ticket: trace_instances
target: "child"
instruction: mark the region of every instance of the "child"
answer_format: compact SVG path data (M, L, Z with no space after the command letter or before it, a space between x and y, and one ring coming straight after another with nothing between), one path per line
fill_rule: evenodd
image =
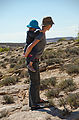
M39 31L36 31L36 29L40 29L39 25L38 27L38 22L36 20L32 20L29 24L29 25L26 26L29 28L29 32L28 30L27 32L26 45L24 49L24 55L25 53L27 48L30 44L31 43L33 42L35 37L39 34ZM32 65L33 65L33 62L35 58L35 55L31 53L30 53L28 57L29 57L29 65L28 63L27 68L33 72L36 72L36 70L34 69Z

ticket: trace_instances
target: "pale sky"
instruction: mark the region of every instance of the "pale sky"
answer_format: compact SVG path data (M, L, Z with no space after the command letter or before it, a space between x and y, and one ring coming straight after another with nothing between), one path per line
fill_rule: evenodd
M0 0L0 42L25 42L26 36L26 31L28 30L26 26L30 21L34 19L38 21L40 27L43 17L50 16L52 17L55 24L50 30L46 32L46 38L64 37L76 37L77 35L79 24L79 0Z

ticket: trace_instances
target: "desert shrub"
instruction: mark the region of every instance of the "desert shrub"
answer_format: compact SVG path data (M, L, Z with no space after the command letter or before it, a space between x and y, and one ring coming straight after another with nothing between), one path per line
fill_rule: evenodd
M67 103L66 98L60 98L59 101L59 106L62 107L63 105L64 108L62 112L62 115L65 116L70 114L72 112L67 108L66 104L67 106Z
M24 78L29 77L29 75L27 71L26 70L22 70L19 75L20 78Z
M43 90L49 88L49 86L55 86L57 82L56 77L52 77L50 78L46 78L48 79L41 80L40 89Z
M5 86L17 84L15 83L18 82L18 78L16 77L8 77L4 78L1 82L0 80L0 86Z
M9 49L11 48L6 47L8 48L4 48L0 47L0 52L3 52L11 50Z
M10 73L11 73L15 72L15 68L11 68L7 71Z
M24 64L25 62L25 58L20 58L20 61L19 59L18 64Z
M48 115L45 120L52 120L50 116L49 118Z
M46 80L42 80L40 84L40 90L43 90L48 88L49 83L48 79L44 79Z
M58 88L54 88L50 90L48 90L48 92L46 94L47 98L50 99L53 97L57 97L58 99L60 90Z
M64 38L60 38L57 42L64 41L66 41L66 38L62 37Z
M10 66L10 68L13 68L17 65L15 63L11 63Z
M55 106L55 104L53 100L54 99L48 99L49 105L50 106Z
M4 63L5 61L8 62L10 61L8 60L10 59L6 58L4 59Z
M58 85L61 90L72 91L74 91L76 88L76 84L74 83L72 78L70 78L65 80L63 80L62 83L61 81L59 85Z
M17 63L16 68L18 67L22 68L26 68L25 58L20 58L18 61L18 65Z
M59 59L64 58L66 58L66 54L65 50L62 50L62 48L58 48L56 54Z
M13 53L11 51L8 51L7 56L9 56Z
M21 66L22 65L16 64L15 68L14 66L15 70L21 69L23 67Z
M6 64L4 62L3 64L2 62L1 67L6 68Z
M14 101L13 96L8 95L4 95L3 98L5 102L5 104L9 104L14 103Z
M77 38L75 41L77 41L79 44L79 33L78 31Z
M17 63L18 61L18 60L14 58L10 58L9 62L12 63Z
M51 65L57 63L55 64L60 64L61 62L61 58L54 58L50 59L47 59L46 62L47 65Z
M5 57L6 56L2 56L1 59L4 59Z
M69 48L68 46L65 51L67 52L65 53L70 53L68 54L72 55L70 54L79 55L79 48L77 47Z
M24 82L26 84L28 84L30 80L28 77Z
M73 59L72 63L76 64L74 65L79 65L79 58L75 58L77 59Z
M55 54L52 48L50 50L49 48L45 50L41 57L41 60L44 60L50 58L54 58L55 56Z
M66 66L66 71L68 74L79 73L79 66L75 64L69 64L67 65Z
M70 105L71 108L75 108L75 109L79 107L79 93L70 93L67 98L66 100L68 105Z
M79 38L78 38L74 41L77 41L79 44Z
M50 78L49 79L49 83L51 86L55 86L57 82L56 77L52 77Z
M66 99L64 98L60 98L59 100L59 104L60 108L62 105L65 109L65 107L67 103L66 104Z
M0 65L4 63L3 61L0 61Z
M1 71L0 73L0 77L4 76L3 75Z

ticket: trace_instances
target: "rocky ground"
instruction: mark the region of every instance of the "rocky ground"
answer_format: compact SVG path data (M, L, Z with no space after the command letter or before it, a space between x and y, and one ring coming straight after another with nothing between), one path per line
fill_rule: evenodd
M11 47L7 50L0 52L0 120L63 120L61 119L68 120L79 120L79 43L76 42L72 40L70 41L65 41L67 40L63 41L47 44L46 48L39 62L40 70L41 81L41 85L40 94L41 98L45 99L49 99L53 100L54 104L53 107L46 108L32 111L30 109L28 106L28 99L29 81L29 77L25 62L25 58L23 58L23 47L20 46L16 47ZM64 108L64 103L61 104L63 105L59 105L59 100L62 99L66 99L71 93L73 97L76 93L76 97L69 99L71 101L66 102L66 104ZM49 85L49 83L45 83L50 79L52 80L54 77L57 81L56 86L54 82L53 85ZM50 98L46 95L47 92L51 90L55 89L54 94L56 91L56 95L51 95ZM69 81L73 80L73 83L68 83L67 86L62 82L65 80L69 80ZM60 92L57 93L57 88ZM68 112L64 110L69 109L68 110ZM61 87L61 83L63 83L62 85ZM73 100L76 99L77 101ZM43 82L44 80L44 84Z

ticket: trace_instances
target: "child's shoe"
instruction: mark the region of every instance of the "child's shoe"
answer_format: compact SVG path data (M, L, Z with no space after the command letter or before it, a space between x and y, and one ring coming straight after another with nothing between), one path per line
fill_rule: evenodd
M33 68L33 67L28 64L27 67L30 71L35 72L37 71Z

